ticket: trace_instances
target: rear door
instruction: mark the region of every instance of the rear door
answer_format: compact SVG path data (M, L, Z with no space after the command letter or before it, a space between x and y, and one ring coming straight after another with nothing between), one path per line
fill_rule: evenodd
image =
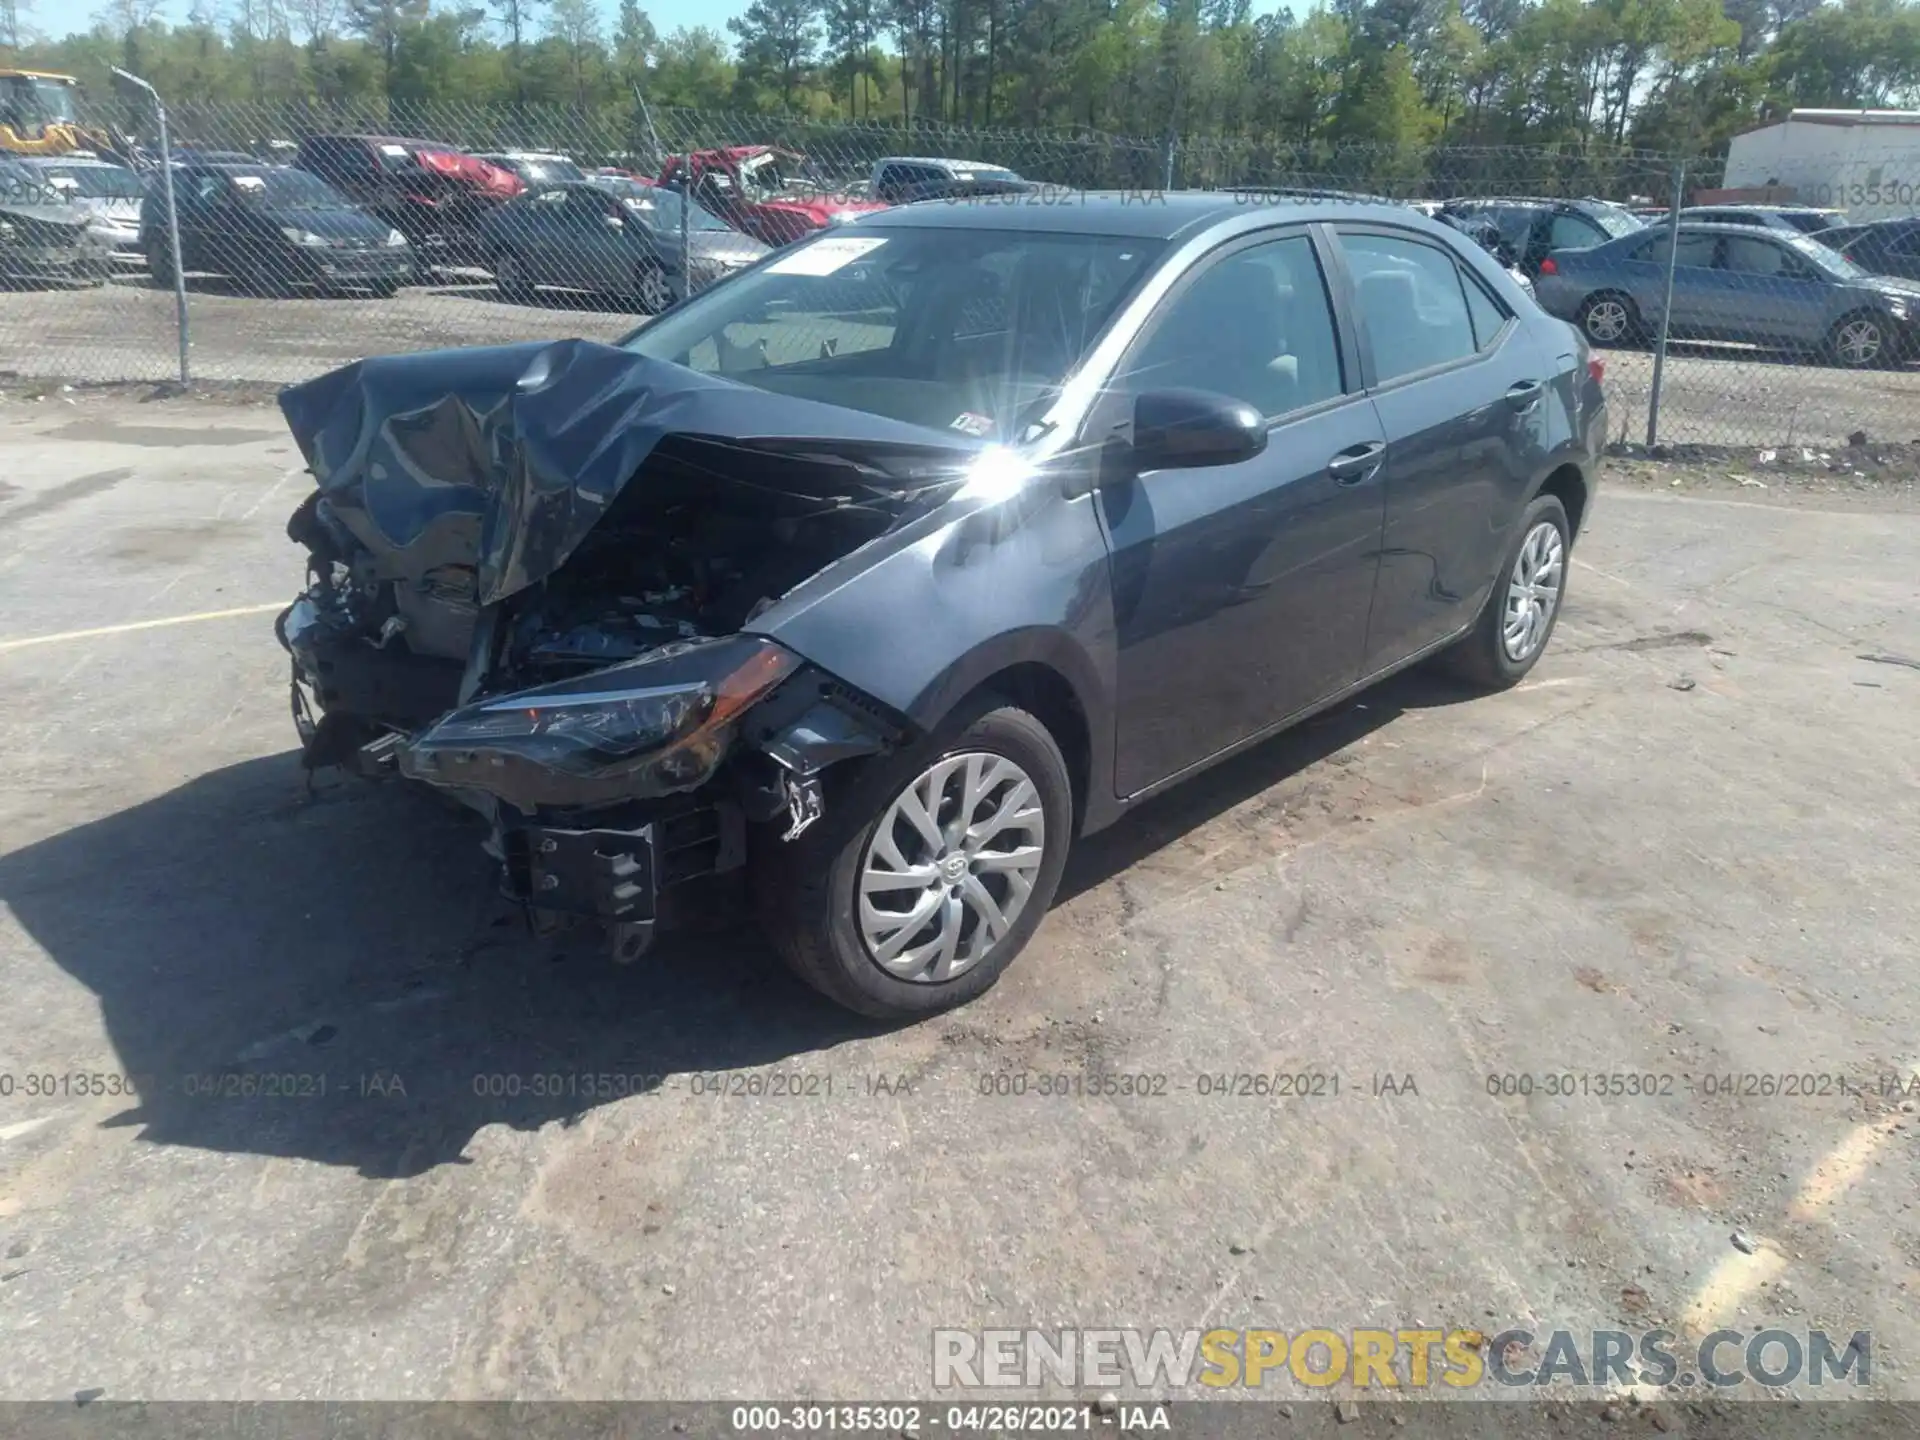
M1357 678L1378 558L1383 503L1379 472L1384 436L1347 355L1352 341L1336 321L1327 274L1333 250L1323 230L1302 225L1231 244L1201 262L1164 301L1116 374L1115 402L1152 390L1197 387L1255 406L1270 422L1264 452L1236 465L1150 471L1102 487L1099 512L1111 547L1116 628L1116 787L1129 796L1267 730ZM1090 433L1103 436L1115 416L1109 411Z
M1553 359L1447 244L1430 237L1382 225L1352 225L1337 231L1360 333L1362 369L1386 439L1384 535L1361 672L1370 675L1440 641L1470 623L1488 593L1505 551L1511 526L1545 455L1545 389Z
M1671 339L1715 339L1716 296L1723 279L1717 270L1718 238L1714 233L1681 230L1673 274ZM1666 298L1666 274L1672 230L1656 227L1647 242L1634 251L1633 258L1624 266L1632 296L1651 333L1657 331Z

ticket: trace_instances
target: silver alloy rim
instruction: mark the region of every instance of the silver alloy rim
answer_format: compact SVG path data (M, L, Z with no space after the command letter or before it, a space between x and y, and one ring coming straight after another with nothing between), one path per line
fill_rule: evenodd
M1862 319L1850 322L1842 327L1836 340L1836 348L1846 362L1855 365L1868 363L1878 355L1882 342L1880 328L1871 321Z
M1524 540L1511 573L1502 635L1508 660L1519 664L1530 658L1544 641L1558 602L1563 580L1564 545L1558 527L1545 520L1535 525Z
M941 984L979 965L1015 926L1029 901L1045 852L1045 817L1037 787L1018 763L992 752L968 751L942 757L905 788L884 812L862 859L857 896L859 929L870 956L888 974L908 982Z
M518 288L520 283L517 260L511 253L499 255L495 265L496 279L501 289L510 290Z
M1602 300L1594 304L1588 311L1587 328L1591 338L1602 341L1612 341L1620 339L1627 332L1628 318L1624 305L1615 300Z
M662 272L649 269L642 272L640 278L640 300L642 309L651 314L657 314L669 304L672 296Z

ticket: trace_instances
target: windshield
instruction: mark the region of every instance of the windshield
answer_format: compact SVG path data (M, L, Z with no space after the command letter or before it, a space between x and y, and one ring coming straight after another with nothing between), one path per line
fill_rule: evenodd
M532 184L553 185L585 182L588 178L576 163L566 158L541 158L537 159L524 159L517 162L517 167L523 179Z
M266 204L279 209L332 209L353 208L343 196L324 181L306 171L292 168L271 168L235 175L235 184L263 195Z
M627 349L755 387L982 438L1012 441L1038 401L1058 389L1119 305L1165 248L1162 241L1123 237L925 227L869 233L828 232L786 250L769 262L692 300L626 339Z
M687 228L691 231L724 231L732 228L697 205L688 202L677 192L669 189L645 186L633 181L617 182L620 188L604 186L615 191L626 207L640 215L647 224L657 230L677 231L681 223L681 212L684 205L687 212Z
M779 157L770 152L741 160L738 169L741 188L751 196L768 196L780 193L788 187L788 180L782 170Z
M1796 235L1790 236L1778 235L1798 254L1829 275L1848 280L1868 279L1871 273L1828 246L1808 237Z
M40 78L30 81L32 99L41 116L47 121L72 124L77 120L72 86L61 81Z
M28 167L9 161L0 161L0 199L14 204L35 205L50 205L71 204L71 197L56 187L48 184Z
M132 171L119 166L105 165L49 165L34 167L45 180L78 196L91 199L141 199L145 193L141 181Z
M1584 211L1585 216L1601 227L1609 237L1616 239L1646 228L1643 220L1624 209L1608 205L1595 205Z

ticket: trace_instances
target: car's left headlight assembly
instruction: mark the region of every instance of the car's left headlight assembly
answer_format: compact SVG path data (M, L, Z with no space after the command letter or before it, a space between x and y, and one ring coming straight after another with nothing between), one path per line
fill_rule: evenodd
M397 229L390 229L384 243L387 248L398 248L403 246L407 243L405 235Z
M652 797L694 788L711 776L731 745L739 717L800 666L798 658L770 640L740 636L668 646L637 659L554 684L479 700L454 710L415 737L401 753L401 769L407 776L445 787L486 791L524 810Z
M282 227L282 234L293 244L304 247L316 248L329 246L330 241L325 237L301 227Z

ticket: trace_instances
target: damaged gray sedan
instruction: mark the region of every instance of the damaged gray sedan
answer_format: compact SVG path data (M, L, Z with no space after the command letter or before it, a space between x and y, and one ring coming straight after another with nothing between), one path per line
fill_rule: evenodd
M773 942L801 977L838 1002L875 1017L928 1015L979 995L1026 945L1054 895L1072 838L1109 824L1145 797L1412 662L1440 652L1481 684L1510 685L1535 664L1553 628L1606 430L1600 368L1575 330L1527 305L1499 265L1458 233L1395 206L1320 202L1259 206L1194 193L1152 202L1087 195L1070 205L903 207L806 240L675 306L619 344L532 343L370 359L283 392L282 408L319 484L288 525L310 556L307 589L279 618L306 762L439 786L484 815L506 888L546 925L574 918L603 924L620 959L744 881Z

